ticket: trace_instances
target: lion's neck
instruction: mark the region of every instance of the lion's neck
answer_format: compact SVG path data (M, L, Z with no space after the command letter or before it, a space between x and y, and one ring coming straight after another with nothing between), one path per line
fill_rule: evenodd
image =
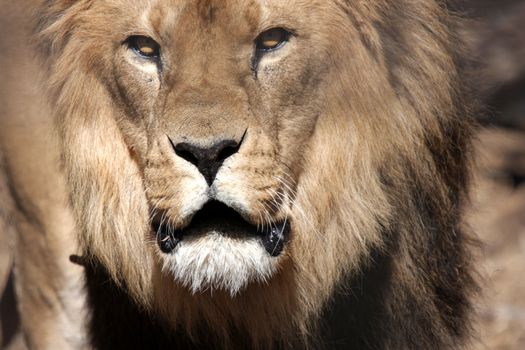
M431 312L430 306L420 302L410 286L397 283L395 277L397 249L394 244L389 244L389 249L372 251L373 262L363 267L360 272L349 277L337 288L323 311L318 324L318 332L313 333L309 344L311 349L357 349L418 348L413 344L425 344L422 348L435 349L448 348L439 338L428 337L425 326L437 328L441 325L433 325L426 313ZM145 348L158 349L184 349L223 348L224 345L210 327L201 327L195 330L191 339L182 329L175 332L171 330L166 322L140 309L122 289L115 284L102 267L87 267L87 287L92 313L90 331L93 345L97 349L141 349ZM252 348L248 335L232 328L231 338L236 344L229 344L227 348L238 349ZM302 348L302 343L297 343L295 338L274 343L274 348ZM411 339L406 339L407 334L411 334Z

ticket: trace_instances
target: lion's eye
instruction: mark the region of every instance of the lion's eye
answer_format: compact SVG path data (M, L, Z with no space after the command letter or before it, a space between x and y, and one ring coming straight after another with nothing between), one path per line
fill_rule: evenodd
M261 33L256 40L256 49L261 52L265 52L274 50L280 48L283 44L287 42L290 36L290 33L284 29L280 28L274 28Z
M138 54L146 58L158 58L160 54L160 47L158 43L154 40L148 37L144 36L133 36L128 39L129 47L134 50Z

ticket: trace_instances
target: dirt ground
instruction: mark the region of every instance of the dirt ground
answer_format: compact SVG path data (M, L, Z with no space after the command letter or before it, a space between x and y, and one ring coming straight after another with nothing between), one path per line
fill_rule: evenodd
M525 139L525 132L493 128L481 132L478 142L476 184L473 194L472 205L468 217L469 224L478 235L482 242L481 254L476 265L485 280L482 285L482 298L479 303L479 311L480 321L479 330L481 342L475 349L525 349Z

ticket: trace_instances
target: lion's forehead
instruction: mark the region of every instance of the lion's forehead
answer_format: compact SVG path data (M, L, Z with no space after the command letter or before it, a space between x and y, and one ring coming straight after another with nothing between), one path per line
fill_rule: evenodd
M219 28L232 31L231 34L250 28L257 25L261 18L261 6L256 0L248 1L221 1L216 0L186 1L174 3L173 1L160 0L148 8L148 19L150 25L160 32L168 33L172 31L178 32L179 30L191 34L192 30L201 29L214 29L215 32Z
M199 29L214 29L214 35L218 34L217 31L220 27L232 36L256 31L274 25L303 20L308 21L316 11L328 8L338 1L298 0L292 0L284 2L280 0L156 0L148 0L132 1L128 0L112 1L107 0L97 4L101 6L126 15L122 18L128 19L133 18L138 24L159 34L167 35L181 31L188 35L193 34Z

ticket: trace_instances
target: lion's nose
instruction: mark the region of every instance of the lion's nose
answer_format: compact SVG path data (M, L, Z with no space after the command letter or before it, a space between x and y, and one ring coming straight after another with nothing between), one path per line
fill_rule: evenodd
M227 158L238 152L242 141L238 142L234 140L221 140L221 141L208 148L204 148L188 143L179 143L175 145L172 143L175 153L182 158L196 166L210 187L213 182L219 169Z

